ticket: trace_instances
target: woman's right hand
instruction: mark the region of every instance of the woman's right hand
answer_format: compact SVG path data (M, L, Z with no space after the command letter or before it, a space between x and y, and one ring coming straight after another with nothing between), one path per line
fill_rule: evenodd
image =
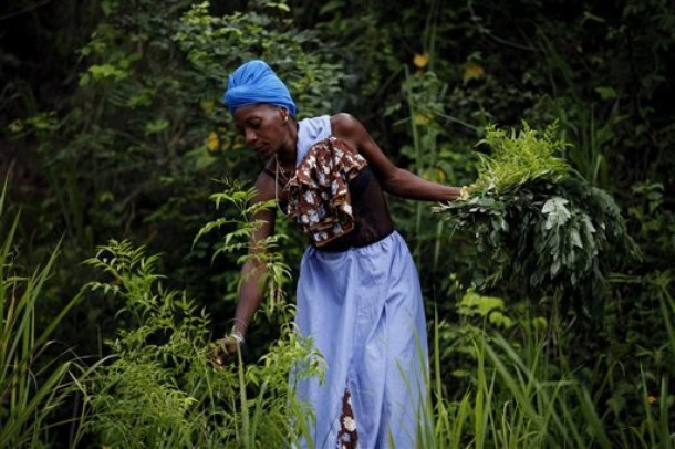
M217 340L212 344L207 356L212 362L218 366L223 366L232 358L238 354L240 346L243 342L243 337L239 334L232 333Z

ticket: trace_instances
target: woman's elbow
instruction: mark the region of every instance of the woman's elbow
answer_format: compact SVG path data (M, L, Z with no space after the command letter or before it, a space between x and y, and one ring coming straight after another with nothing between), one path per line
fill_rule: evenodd
M395 168L389 173L383 176L382 182L382 186L383 190L390 194L395 195L399 195L401 190L402 180L402 170L399 168Z

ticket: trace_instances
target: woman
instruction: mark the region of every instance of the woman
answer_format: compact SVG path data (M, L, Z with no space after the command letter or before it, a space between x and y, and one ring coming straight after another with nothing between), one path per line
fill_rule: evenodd
M315 117L296 123L294 103L286 87L264 61L250 61L231 74L224 100L248 146L269 160L256 181L257 194L254 201L278 199L312 240L303 257L298 285L296 322L301 335L311 338L326 360L325 383L321 384L315 379L299 382L298 394L314 407L316 421L312 434L316 447L362 447L386 447L388 441L394 441L399 448L415 447L416 424L424 406L427 353L424 311L415 265L403 239L395 230L387 209L383 191L406 198L437 201L453 200L459 196L461 189L435 184L394 166L357 120L348 114ZM265 268L253 258L242 267L242 286L232 333L220 343L226 352L233 353L244 339L248 325L261 300L258 282ZM276 210L269 209L256 216L265 222L252 238L251 252L264 251L255 243L273 232Z

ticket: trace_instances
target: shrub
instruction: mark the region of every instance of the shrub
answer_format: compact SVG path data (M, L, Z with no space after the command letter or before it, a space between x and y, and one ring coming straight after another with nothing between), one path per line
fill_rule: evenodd
M312 348L311 341L300 338L288 325L284 326L281 339L274 344L258 365L246 367L240 362L220 368L207 361L209 316L182 292L165 290L160 281L162 277L154 271L158 256L144 257L143 248L134 249L128 242L112 242L99 248L96 257L86 262L106 272L109 281L89 283L92 289L117 296L123 301L118 317L126 322L110 345L112 353L88 370L82 378L81 385L90 413L84 420L83 431L96 431L105 443L128 448L142 444L152 447L249 447L263 445L281 446L285 441L295 441L305 430L312 415L310 410L294 398L294 385L289 383L289 371L301 361L307 361L295 377L319 375L321 371L321 359Z

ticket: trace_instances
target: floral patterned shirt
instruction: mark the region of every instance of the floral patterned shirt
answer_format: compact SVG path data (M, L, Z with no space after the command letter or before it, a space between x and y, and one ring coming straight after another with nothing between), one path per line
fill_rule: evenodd
M349 184L367 164L366 160L350 145L342 139L331 136L313 145L297 167L293 175L284 189L289 193L288 217L296 217L301 230L309 234L316 247L320 247L353 230L354 222Z

